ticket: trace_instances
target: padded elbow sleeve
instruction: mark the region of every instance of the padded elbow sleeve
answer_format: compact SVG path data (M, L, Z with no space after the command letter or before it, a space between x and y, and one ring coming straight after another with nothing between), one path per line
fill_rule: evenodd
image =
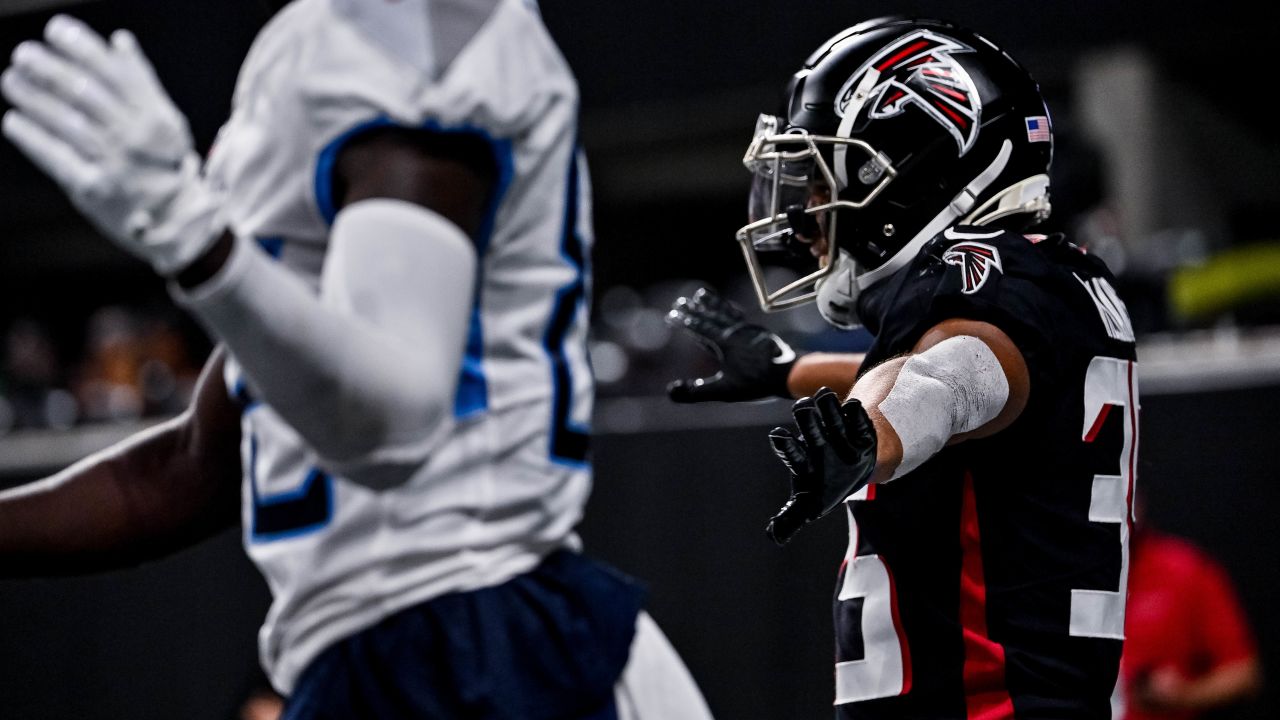
M898 435L902 446L902 459L892 478L896 479L914 469L943 448L955 435L977 429L994 419L1004 407L1009 397L1009 384L999 360L985 342L973 336L956 336L945 340L923 352L913 356L904 363L888 395L878 406L881 413Z
M189 292L174 292L232 352L257 395L274 410L323 458L353 467L352 478L360 482L360 469L388 461L407 465L429 452L433 438L449 418L468 333L477 255L469 239L455 224L426 208L397 200L376 199L356 202L339 213L331 233L319 296L298 276L266 255L242 238L225 266L212 280Z
M341 316L357 319L382 337L383 342L369 348L344 347L332 356L343 364L334 368L346 415L366 428L386 427L379 444L399 444L421 436L450 412L466 346L474 286L476 254L469 238L451 221L421 206L397 200L374 199L357 202L341 211L335 219L321 282L321 302ZM362 352L386 352L383 358L352 357ZM371 370L381 370L380 378L364 375ZM394 368L387 360L402 364Z

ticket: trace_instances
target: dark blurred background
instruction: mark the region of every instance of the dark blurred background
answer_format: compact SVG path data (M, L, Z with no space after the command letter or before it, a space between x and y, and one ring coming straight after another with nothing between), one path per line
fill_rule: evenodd
M665 326L662 317L673 299L707 283L751 308L754 304L732 232L744 222L747 176L740 163L757 113L774 109L787 77L819 42L857 20L892 12L946 17L975 28L1018 57L1042 85L1056 126L1052 229L1064 231L1112 264L1139 334L1143 395L1141 488L1156 524L1194 540L1221 560L1237 583L1258 634L1266 669L1280 663L1277 572L1275 411L1280 395L1280 245L1273 219L1280 208L1280 152L1268 91L1280 10L1251 3L1069 2L708 2L543 0L543 15L579 78L583 97L582 137L593 173L596 233L592 355L599 382L596 430L597 489L583 529L588 549L651 583L654 613L684 654L720 718L827 718L832 691L829 599L845 541L841 520L829 519L782 551L766 542L760 528L786 494L762 432L786 416L787 403L688 408L667 404L661 389L673 377L712 370L694 342ZM209 344L146 268L95 236L51 184L6 143L0 141L0 487L36 478L182 407ZM192 552L139 570L84 579L0 583L0 718L229 718L255 682L255 633L268 597L230 534ZM0 0L0 53L37 34L56 7L67 6L101 30L128 27L136 32L205 150L225 115L238 65L268 11L260 0L143 1ZM770 317L768 322L801 348L860 349L866 336L830 331L810 307ZM1280 701L1269 685L1262 697L1220 713L1222 717L1269 718L1280 715Z

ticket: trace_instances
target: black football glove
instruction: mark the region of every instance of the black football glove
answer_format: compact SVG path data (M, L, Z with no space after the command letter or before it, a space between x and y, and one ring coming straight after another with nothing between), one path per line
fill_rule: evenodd
M720 361L721 370L708 378L680 379L669 384L668 393L672 400L683 403L710 401L741 401L756 400L775 396L789 398L787 379L797 356L794 350L776 334L764 327L747 322L740 308L706 288L701 288L690 298L679 297L666 317L668 324L687 329Z
M810 522L825 515L866 484L875 467L877 448L876 431L859 400L849 399L842 404L834 391L824 387L811 398L803 398L795 402L792 411L799 437L787 428L778 427L770 432L769 439L774 451L791 473L791 496L779 512L771 518L765 532L779 545L783 545L798 531Z

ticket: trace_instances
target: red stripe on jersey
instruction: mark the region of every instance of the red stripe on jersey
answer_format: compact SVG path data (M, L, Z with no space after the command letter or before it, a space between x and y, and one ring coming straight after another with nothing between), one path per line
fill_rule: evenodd
M986 619L986 591L980 533L972 475L967 472L964 477L960 527L962 555L959 616L962 627L964 652L963 678L967 713L966 720L1003 720L1015 718L1013 704L1005 683L1005 655L1003 646L989 638Z
M904 58L914 54L928 45L928 41L921 40L883 62L876 67L877 71L883 72L888 68L892 67Z
M1103 426L1111 410L1114 406L1110 404L1104 404L1090 429L1084 438L1084 442L1088 443L1094 441L1098 433Z
M912 668L909 644L903 628L899 612L896 585L891 567L885 561L884 566L889 579L890 589L890 602L893 626L898 637L902 661L902 688L899 695L905 695L911 690L912 682Z

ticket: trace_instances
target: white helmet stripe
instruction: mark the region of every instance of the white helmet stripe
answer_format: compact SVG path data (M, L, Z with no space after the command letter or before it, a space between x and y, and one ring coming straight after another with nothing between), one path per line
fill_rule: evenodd
M880 280L891 275L910 261L928 241L947 228L973 207L975 198L981 195L1005 169L1012 153L1012 143L1005 139L997 156L992 163L961 190L949 204L914 237L884 264L857 277L858 289L866 289Z
M851 137L852 126L860 114L862 107L869 99L871 90L879 80L880 72L873 68L868 70L854 92L850 103L845 110L835 136L842 138L847 138ZM843 190L849 186L849 180L846 166L847 146L838 143L833 150L833 157L835 174L839 184L838 192Z

